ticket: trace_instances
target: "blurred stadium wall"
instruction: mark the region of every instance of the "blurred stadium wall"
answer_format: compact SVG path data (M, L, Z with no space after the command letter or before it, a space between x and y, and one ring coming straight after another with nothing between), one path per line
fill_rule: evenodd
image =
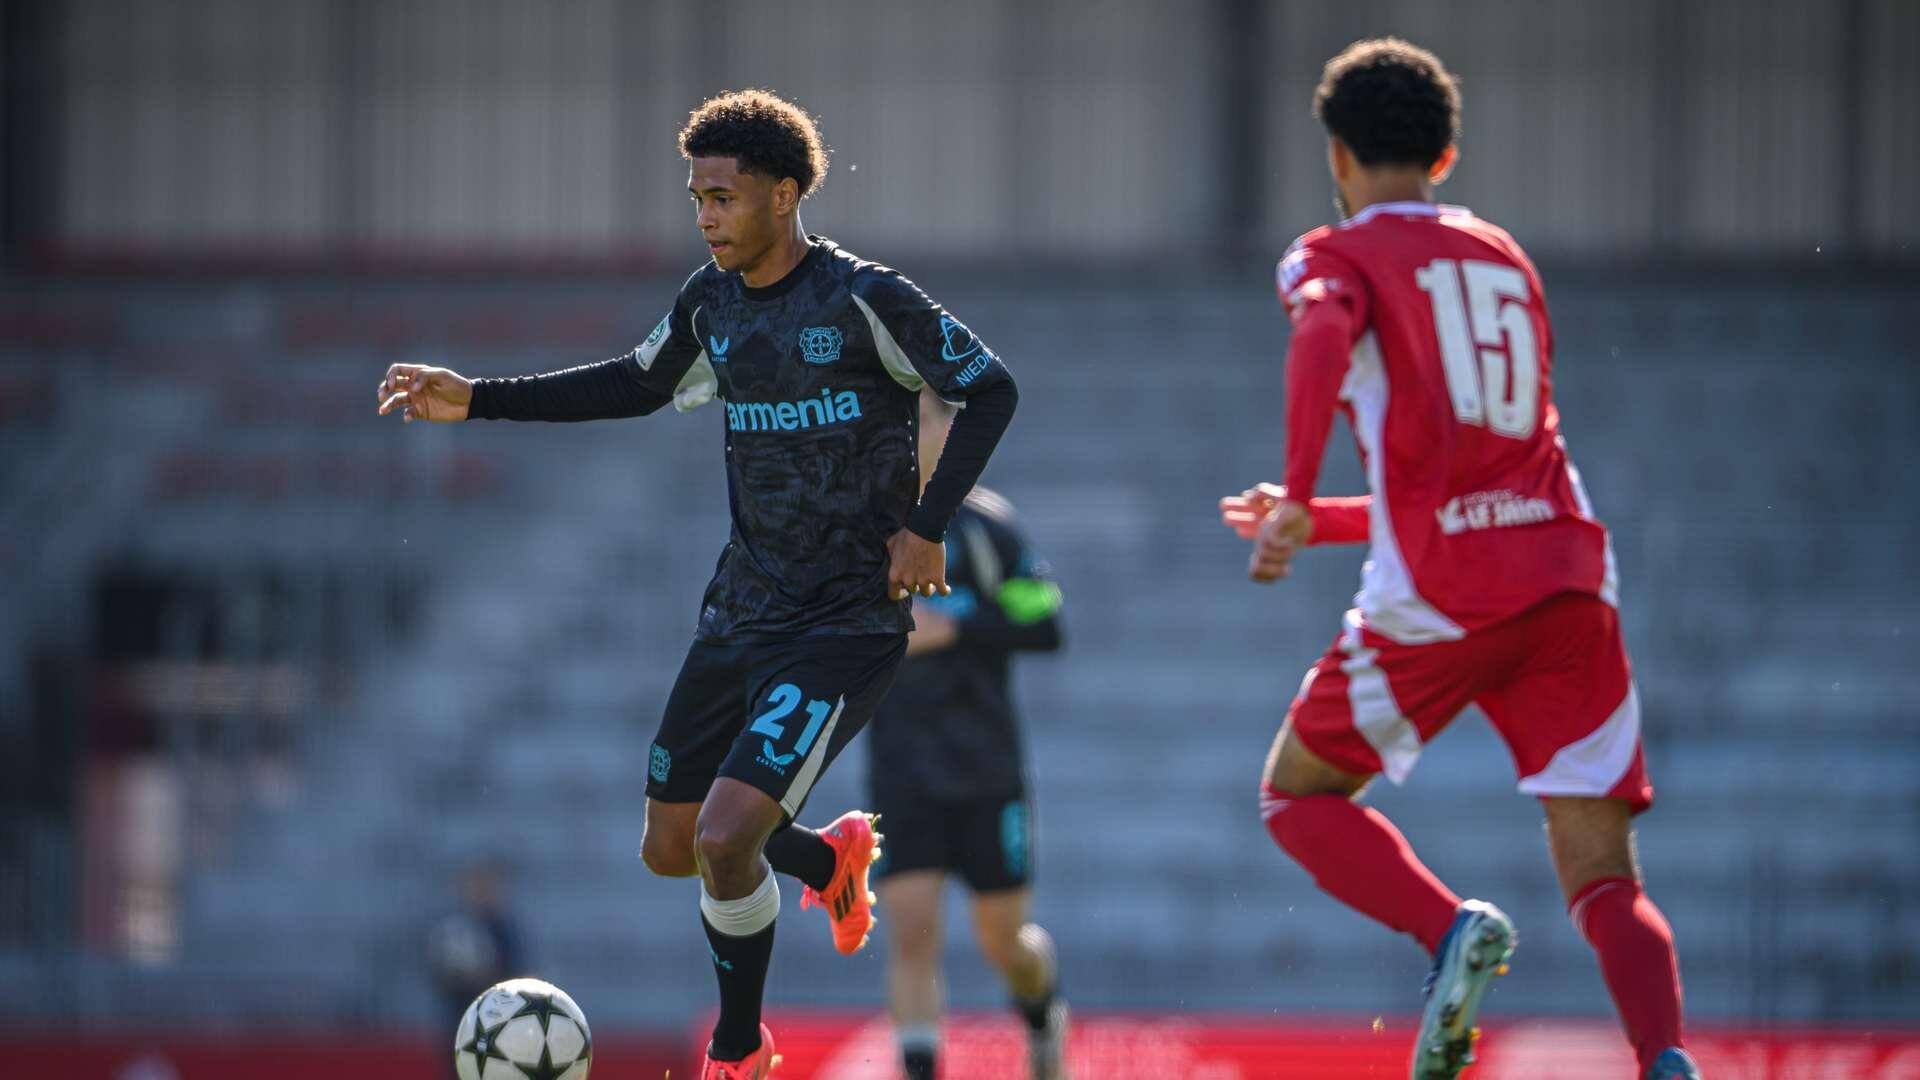
M1920 167L1920 6L1898 0L1204 3L851 0L679 3L314 0L9 0L0 19L0 971L0 1029L439 1032L423 941L471 859L505 856L534 967L570 988L604 1029L680 1031L710 1000L690 892L639 867L641 757L726 523L711 417L572 427L428 429L376 423L369 391L388 362L431 359L482 375L551 368L613 354L647 332L699 255L671 136L688 109L722 87L769 85L818 113L837 158L806 224L916 277L999 348L1023 380L1023 414L987 478L1017 501L1068 589L1069 651L1022 674L1039 785L1041 915L1059 931L1074 998L1090 1008L1352 1016L1411 1011L1422 958L1324 899L1272 849L1253 810L1255 771L1284 703L1351 591L1358 558L1326 552L1279 591L1244 586L1241 546L1216 525L1213 499L1276 471L1284 321L1270 294L1270 260L1332 210L1308 97L1325 57L1356 36L1392 31L1435 48L1465 80L1465 161L1443 194L1505 223L1546 264L1568 436L1618 542L1660 802L1641 838L1648 872L1679 933L1694 1014L1707 1023L1920 1022L1920 675L1914 657L1920 437L1920 223L1909 207ZM1409 788L1376 793L1458 888L1498 899L1522 920L1526 946L1491 1015L1606 1016L1591 958L1560 912L1531 803L1512 794L1503 752L1472 717L1434 746ZM771 985L784 1005L874 1007L881 962L834 959L818 926L792 918ZM949 967L961 1006L996 1005L986 973L959 950ZM861 798L857 749L815 796L821 810ZM1343 439L1329 484L1360 484Z
M1901 203L1920 167L1911 112L1920 78L1908 54L1920 13L1900 0L1620 0L1303 3L996 0L954 8L911 0L719 0L709 3L302 0L28 0L46 35L15 50L50 117L50 156L9 167L58 190L42 240L86 254L635 256L677 267L689 247L683 170L668 140L690 107L711 92L745 84L773 86L820 115L838 160L813 216L875 251L1003 258L1165 256L1185 262L1276 247L1326 214L1330 191L1308 99L1324 58L1355 37L1390 30L1434 47L1466 80L1465 159L1448 197L1492 208L1540 254L1619 260L1667 257L1912 260L1920 225Z

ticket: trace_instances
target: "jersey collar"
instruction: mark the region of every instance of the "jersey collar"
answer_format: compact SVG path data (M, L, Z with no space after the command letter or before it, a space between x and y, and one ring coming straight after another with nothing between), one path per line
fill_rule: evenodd
M1340 227L1345 228L1363 224L1382 214L1431 217L1450 216L1472 216L1471 211L1464 207L1445 204L1438 204L1415 200L1403 200L1369 205L1356 214L1340 223Z
M739 275L735 275L742 293L748 299L757 301L773 299L787 294L816 267L833 245L831 241L809 234L809 250L799 263L778 281L763 287L749 287Z

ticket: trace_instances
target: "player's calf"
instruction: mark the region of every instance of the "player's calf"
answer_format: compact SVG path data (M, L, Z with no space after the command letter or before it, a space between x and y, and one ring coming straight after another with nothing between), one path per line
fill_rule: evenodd
M1544 800L1550 846L1574 925L1593 948L1642 1072L1655 1076L1655 1064L1683 1045L1683 1000L1674 937L1668 922L1640 885L1633 857L1630 804L1619 799L1554 797Z
M1024 888L975 897L975 926L978 943L986 960L999 971L1013 999L1013 1006L1028 1028L1030 1074L1033 1080L1055 1080L1064 1075L1064 1055L1069 1023L1069 1008L1058 992L1057 952L1052 938L1042 926L1026 921L1030 895Z

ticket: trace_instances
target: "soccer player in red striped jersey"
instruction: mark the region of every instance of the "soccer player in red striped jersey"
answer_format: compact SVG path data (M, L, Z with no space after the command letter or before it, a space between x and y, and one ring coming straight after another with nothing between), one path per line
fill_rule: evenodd
M1460 898L1427 869L1386 817L1354 800L1378 773L1403 782L1425 744L1470 703L1482 708L1515 757L1520 791L1542 800L1553 859L1572 919L1593 948L1647 1080L1699 1077L1683 1046L1681 989L1671 929L1639 883L1630 821L1653 800L1641 752L1639 707L1617 617L1617 584L1611 546L1569 458L1551 391L1552 330L1537 271L1505 230L1432 196L1455 162L1460 100L1454 79L1432 53L1392 38L1358 42L1329 61L1314 99L1345 221L1301 236L1278 266L1278 290L1294 326L1287 361L1285 479L1221 501L1224 520L1254 544L1249 574L1262 583L1285 577L1297 552L1311 544L1369 542L1361 587L1329 652L1307 673L1267 762L1261 809L1272 836L1335 898L1422 943L1435 957L1411 1071L1415 1080L1455 1077L1471 1060L1480 998L1517 943L1512 923L1494 904ZM1317 471L1336 411L1346 415L1365 465L1370 494L1355 498L1316 498Z

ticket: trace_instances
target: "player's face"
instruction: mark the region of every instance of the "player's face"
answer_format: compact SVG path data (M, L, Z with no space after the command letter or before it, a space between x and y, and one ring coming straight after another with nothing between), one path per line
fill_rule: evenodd
M740 170L737 158L722 156L691 158L689 190L696 207L696 223L718 268L744 273L765 257L778 237L778 210L782 204L782 185ZM791 188L793 183L786 181L783 186Z

